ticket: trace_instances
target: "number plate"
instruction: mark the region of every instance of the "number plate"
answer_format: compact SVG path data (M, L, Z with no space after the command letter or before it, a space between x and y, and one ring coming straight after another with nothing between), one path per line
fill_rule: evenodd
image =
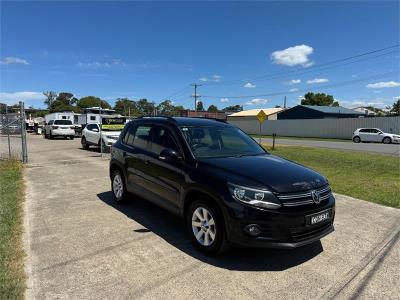
M331 217L331 211L329 210L325 210L327 211L320 212L316 214L306 217L307 223L307 224L312 225L313 225L329 220Z

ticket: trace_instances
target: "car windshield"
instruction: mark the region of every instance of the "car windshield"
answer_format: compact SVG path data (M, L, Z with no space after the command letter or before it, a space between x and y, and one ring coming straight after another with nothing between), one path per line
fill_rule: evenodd
M235 156L256 155L264 154L267 152L251 138L239 129L234 127L218 126L184 126L180 128L188 144L196 158L210 158Z
M70 120L55 120L54 123L56 125L72 125L72 121Z

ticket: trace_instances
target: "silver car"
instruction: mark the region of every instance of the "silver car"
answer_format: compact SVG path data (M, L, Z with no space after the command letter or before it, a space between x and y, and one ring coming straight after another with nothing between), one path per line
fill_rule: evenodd
M400 135L393 134L389 133L386 133L381 130L377 128L360 128L355 131L354 132L352 138L353 142L357 143L364 142L374 142L387 144L394 143L400 143Z

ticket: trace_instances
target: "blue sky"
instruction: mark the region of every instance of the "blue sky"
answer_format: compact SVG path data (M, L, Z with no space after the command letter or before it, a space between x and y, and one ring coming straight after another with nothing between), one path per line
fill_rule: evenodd
M395 97L399 96L399 48L393 48L362 58L369 58L358 62L340 66L321 68L320 64L399 44L399 2L370 1L366 2L219 2L215 3L177 2L72 2L1 2L1 73L0 102L12 103L20 99L35 107L43 107L41 92L48 90L73 92L77 97L96 95L113 103L117 97L128 97L132 99L146 98L157 103L169 96L177 104L192 108L193 104L191 83L200 83L199 93L206 107L212 103L221 108L239 103L247 108L263 108L282 104L286 94L288 106L296 105L304 90L331 93L341 104L348 107L370 104L380 107L393 103ZM277 73L282 74L277 78L270 77ZM351 80L349 85L340 85Z

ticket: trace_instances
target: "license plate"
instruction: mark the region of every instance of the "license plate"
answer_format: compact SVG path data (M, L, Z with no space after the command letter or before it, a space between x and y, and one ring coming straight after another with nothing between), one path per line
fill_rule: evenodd
M328 211L325 211L312 215L308 217L309 219L309 224L312 225L320 223L330 219L331 215L330 210L326 210Z

